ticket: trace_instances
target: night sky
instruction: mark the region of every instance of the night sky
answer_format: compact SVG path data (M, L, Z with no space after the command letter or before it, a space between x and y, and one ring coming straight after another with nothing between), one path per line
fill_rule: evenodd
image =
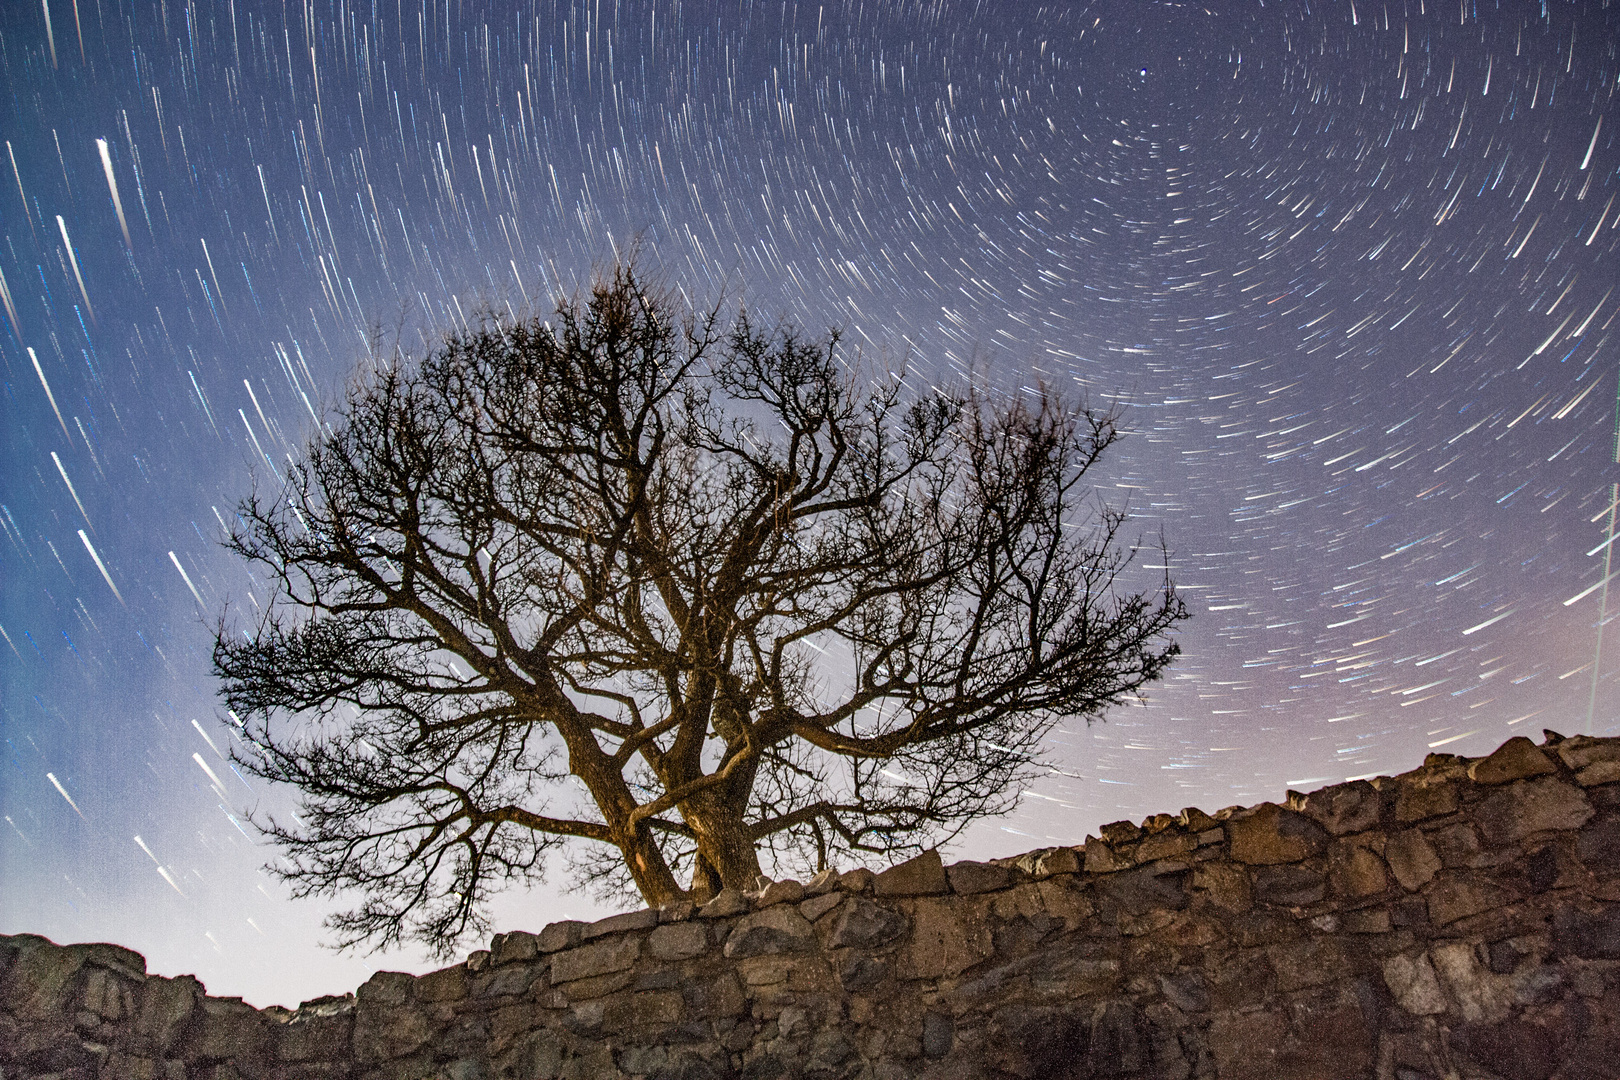
M921 384L975 370L1012 395L1044 382L1121 408L1131 433L1098 479L1102 496L1128 501L1145 536L1163 528L1194 616L1179 634L1184 653L1145 705L1054 733L1050 774L1009 818L979 825L948 855L985 857L1081 839L1103 822L1195 805L1207 810L1418 765L1428 751L1481 755L1512 735L1617 731L1620 631L1599 651L1609 563L1620 337L1620 4L1441 0L1058 4L487 2L468 0L13 0L0 13L0 322L4 465L0 472L0 931L126 943L166 975L195 970L212 991L266 1005L351 989L377 966L423 969L419 956L337 957L319 947L321 904L288 901L243 810L289 803L234 774L207 664L212 627L226 606L250 612L267 597L218 542L252 476L271 486L371 347L420 349L483 310L543 311L640 238L642 259L698 303L726 296L818 331L837 325L870 365L908 363ZM594 913L589 898L547 890L501 903L506 929Z

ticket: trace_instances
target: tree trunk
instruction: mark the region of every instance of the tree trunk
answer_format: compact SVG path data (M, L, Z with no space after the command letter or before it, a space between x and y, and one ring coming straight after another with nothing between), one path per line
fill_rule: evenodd
M682 807L683 817L697 835L697 859L693 877L693 889L710 895L724 887L746 890L752 889L761 871L756 849L745 820L742 806L731 806L731 800L723 798L692 800L699 804Z
M625 864L629 869L638 890L648 906L656 908L683 897L685 894L658 848L651 829L643 824L627 839L619 843Z

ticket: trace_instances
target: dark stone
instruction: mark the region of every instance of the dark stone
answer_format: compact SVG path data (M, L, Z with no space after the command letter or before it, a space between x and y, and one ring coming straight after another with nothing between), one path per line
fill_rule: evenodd
M1422 896L1406 897L1396 902L1391 911L1391 925L1396 928L1421 928L1428 924L1428 910L1426 902Z
M936 1011L928 1011L923 1018L922 1045L925 1056L934 1059L943 1058L951 1051L954 1040L954 1023L952 1017L948 1014Z
M1145 1071L1151 1063L1150 1046L1146 1019L1135 1005L1128 1001L1109 1001L1096 1010L1091 1025L1088 1057L1090 1075L1097 1078L1132 1076Z
M1084 1080L1089 1072L1090 1021L1076 1012L1049 1006L1007 1006L995 1011L991 1019L992 1043L1002 1060L990 1062L1024 1077L1039 1077L1043 1080Z
M1557 851L1553 846L1549 845L1540 848L1525 861L1525 875L1530 888L1537 893L1544 892L1556 884L1559 874Z
M1590 871L1599 876L1609 876L1620 872L1620 819L1593 821L1578 832L1576 840L1576 856Z
M1291 907L1305 906L1323 899L1326 889L1324 875L1306 866L1295 864L1255 867L1251 872L1256 899L1263 903Z
M1497 974L1509 974L1516 970L1524 954L1508 939L1490 942L1487 946L1487 965L1490 971Z
M1167 1000L1184 1012L1202 1012L1210 1007L1210 994L1202 973L1191 971L1171 976L1163 975L1159 977L1160 986Z
M850 957L844 964L839 973L840 982L845 990L853 992L869 988L878 984L888 975L889 967L885 962L870 957L856 954Z
M1510 1020L1498 1024L1465 1026L1450 1033L1448 1040L1453 1048L1505 1080L1548 1080L1559 1066L1558 1040L1555 1034L1542 1026L1519 1020Z
M1109 875L1099 882L1099 894L1116 901L1126 914L1142 914L1152 910L1180 910L1187 906L1189 898L1186 888L1187 870L1158 870L1150 866Z
M1570 907L1562 907L1553 914L1553 933L1555 946L1560 953L1588 959L1620 959L1620 908L1610 907L1600 912L1593 913Z
M868 900L857 899L841 906L828 944L828 948L871 948L896 938L906 930L907 924L903 916Z

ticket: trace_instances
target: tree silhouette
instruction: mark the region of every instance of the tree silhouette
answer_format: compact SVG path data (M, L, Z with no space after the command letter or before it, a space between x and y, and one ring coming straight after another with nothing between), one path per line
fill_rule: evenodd
M548 321L488 321L417 360L380 363L353 386L334 422L316 435L276 497L248 496L230 546L274 581L274 598L250 633L221 622L213 655L225 702L246 724L245 768L301 791L294 822L259 821L286 855L276 868L300 896L359 890L363 902L329 921L341 946L415 938L446 954L466 932L487 930L482 906L495 887L537 877L549 847L584 841L575 869L599 885L629 882L650 905L754 885L764 853L775 870L814 870L852 852L894 858L1012 806L1056 717L1095 718L1160 675L1178 650L1168 634L1187 613L1166 571L1141 592L1122 587L1132 550L1119 539L1126 512L1092 498L1086 475L1119 436L1117 418L1044 392L1008 397L865 377L826 339L688 309L621 265Z

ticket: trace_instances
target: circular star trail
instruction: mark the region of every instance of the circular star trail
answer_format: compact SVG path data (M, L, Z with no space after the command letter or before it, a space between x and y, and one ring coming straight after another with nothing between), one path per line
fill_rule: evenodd
M215 991L266 1003L349 988L376 960L339 961L318 950L318 905L291 903L257 867L268 855L242 811L292 804L235 776L208 672L209 632L227 606L252 613L268 596L217 544L249 486L271 489L366 358L419 351L485 312L537 312L630 249L696 303L726 298L817 331L835 326L869 370L905 368L915 388L970 378L1014 396L1051 386L1121 410L1131 434L1100 480L1099 497L1132 507L1146 573L1157 573L1159 533L1196 615L1180 633L1184 654L1143 705L1053 733L1050 773L1009 818L977 826L958 851L980 856L1081 839L1105 820L1280 797L1283 790L1408 769L1430 751L1481 754L1514 733L1615 731L1620 703L1611 615L1620 321L1620 13L1600 0L1495 6L1446 1L1106 5L518 2L459 0L28 0L0 12L0 349L5 467L0 473L0 930L134 945L161 971L197 970ZM585 900L509 898L509 918L538 925Z

